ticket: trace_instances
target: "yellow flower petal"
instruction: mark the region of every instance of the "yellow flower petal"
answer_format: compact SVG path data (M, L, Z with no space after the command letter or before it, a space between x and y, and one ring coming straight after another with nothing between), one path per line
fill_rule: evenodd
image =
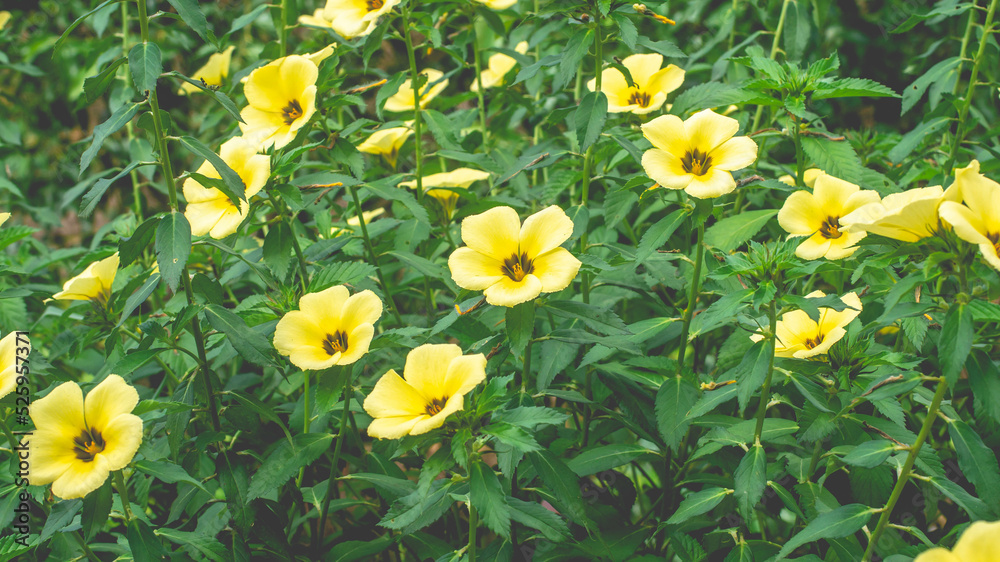
M423 108L442 91L447 87L449 80L443 79L444 73L438 70L428 68L419 73L427 77L425 82L421 89L420 107ZM384 108L385 110L395 112L412 111L415 107L415 90L410 79L406 79L400 86L396 94L387 99Z
M286 355L293 364L301 369L325 369L335 365L351 364L367 353L374 331L373 323L377 321L382 311L382 304L374 293L366 290L351 297L345 286L335 286L319 292L306 294L299 301L300 310L287 312L279 321L276 327L273 342L276 350L282 355Z
M698 176L693 176L691 181L685 189L688 194L701 199L708 198L714 198L732 192L736 187L736 183L731 173L713 166L705 174Z
M680 87L683 83L685 76L685 71L675 65L671 64L656 72L649 78L646 87L649 91L667 94L672 92Z
M448 264L451 275L456 284L465 289L476 291L481 291L498 282L503 276L502 272L503 262L467 247L457 248L449 257Z
M467 217L463 220L461 225L462 239L469 248L500 261L508 258L518 253L520 233L520 221L516 211L512 208L504 206L492 208L480 214Z
M449 388L445 384L449 366L452 361L462 356L462 351L459 346L452 344L425 344L411 350L407 355L403 376L406 382L425 398L429 400L450 397Z
M367 432L370 437L378 439L398 439L410 434L416 424L428 416L413 416L407 415L401 416L376 418L368 425Z
M758 148L757 144L751 139L747 137L735 137L726 141L710 153L712 160L712 167L727 171L733 171L742 169L750 165L756 160Z
M87 425L100 431L107 427L111 421L121 415L130 413L139 401L137 390L125 382L123 378L115 374L111 374L89 392L84 402L85 418Z
M419 416L425 413L425 397L421 394L410 384L403 379L393 370L390 370L377 381L375 386L364 402L363 407L368 414L375 418L406 416Z
M226 50L221 53L213 53L205 64L200 68L190 75L191 78L204 81L208 86L221 86L225 78L229 75L232 53L236 46L229 46ZM181 86L178 93L182 94L191 94L201 90L197 87L185 81Z
M959 237L968 242L975 244L984 244L991 242L985 235L987 229L981 216L975 213L966 206L953 202L946 201L942 203L939 209L940 218L951 226Z
M364 290L347 298L343 305L341 313L341 323L346 326L354 326L366 324L373 325L381 316L383 312L383 306L381 300L370 290Z
M449 396L463 396L485 380L485 369L487 361L483 354L475 354L473 355L462 355L451 360L447 368L447 373L443 385L444 393Z
M709 153L735 135L739 128L739 122L735 119L716 114L708 108L696 113L684 122L684 126L689 142L690 147L700 149L702 153Z
M975 521L963 533L956 544L952 552L961 562L994 562L1000 559L1000 521L995 522Z
M488 303L497 306L511 307L535 298L541 293L542 284L538 277L532 274L528 274L519 282L504 276L498 282L484 290L484 295Z
M777 216L779 225L793 236L804 236L811 235L819 230L822 224L823 211L817 204L813 196L805 191L796 191L788 196Z
M666 152L676 157L678 160L685 155L690 144L687 131L684 122L678 117L674 115L665 115L656 118L641 126L642 133L652 144L655 148Z
M533 264L534 268L533 275L537 277L541 283L541 291L546 293L560 291L568 287L576 276L582 263L567 250L560 247L535 258Z
M696 177L684 170L681 159L667 151L654 148L643 152L641 163L647 175L662 187L669 189L685 189Z
M107 258L90 264L81 274L65 282L62 291L53 295L54 300L82 300L105 299L110 295L111 289L119 264L119 256L117 252Z
M67 500L81 498L100 487L108 477L110 473L108 460L103 455L98 455L92 462L85 462L77 460L73 461L66 471L53 482L52 491L54 495Z
M552 205L526 218L520 229L519 242L520 252L526 254L529 259L533 259L558 247L572 236L574 226L573 222L560 207Z
M35 400L30 406L29 414L36 428L53 433L72 440L79 432L80 428L84 427L84 413L83 409L84 401L82 390L76 383L66 382L59 385L43 398Z
M103 426L102 435L107 445L101 454L107 461L109 470L119 470L127 466L136 453L142 442L143 426L141 418L129 413L114 417L107 425Z
M240 112L244 122L239 125L246 139L265 148L272 146L281 148L293 140L298 130L308 123L315 112L316 80L318 76L318 68L314 62L303 56L291 55L276 60L252 72L245 85L244 90L249 105Z
M829 252L833 241L823 236L817 232L801 243L796 249L795 255L803 259L812 260L822 258Z
M442 426L445 422L447 417L453 413L463 409L464 405L464 395L453 395L446 400L445 404L438 413L419 419L410 431L410 435L420 435Z
M14 391L17 385L16 380L18 376L17 369L17 362L16 347L28 347L30 351L30 344L25 343L25 339L22 335L20 345L18 342L18 337L16 332L11 332L0 340L0 398L1 398Z
M933 548L920 554L913 562L966 562L966 560L960 558L943 548Z

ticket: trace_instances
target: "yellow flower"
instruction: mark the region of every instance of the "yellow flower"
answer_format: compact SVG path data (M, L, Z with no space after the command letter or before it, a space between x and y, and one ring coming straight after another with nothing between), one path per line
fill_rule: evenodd
M319 70L314 62L304 56L292 55L274 61L253 71L248 78L244 90L249 105L240 112L245 123L240 123L241 130L248 139L264 148L272 146L282 148L293 140L297 131L308 123L315 111L316 85Z
M116 275L119 264L119 256L117 252L107 258L90 264L81 274L65 282L62 291L52 295L53 300L97 300L105 304L110 296L112 285Z
M935 235L940 229L938 209L943 201L956 201L960 196L954 185L947 190L943 190L941 186L933 186L913 189L900 193L890 194L879 202L867 204L840 218L840 222L846 232L863 232L872 233L907 242L912 242Z
M9 11L3 10L5 11L0 11L0 30L3 30L12 17L12 15Z
M843 231L840 218L867 204L880 202L880 198L877 192L869 190L861 191L859 186L823 173L816 180L813 192L799 191L790 194L778 214L778 223L792 236L809 236L796 248L796 255L804 259L818 259L822 257L832 260L841 259L851 255L858 249L853 245L866 236L864 231L850 232Z
M459 248L449 256L448 266L455 283L463 288L476 291L483 290L487 301L493 305L510 307L534 299L542 292L555 292L567 288L578 272L582 263L561 245L573 234L573 222L558 206L551 206L528 217L522 226L515 210L509 207L495 207L483 213L465 218L461 225L462 239L468 246Z
M376 131L365 140L357 149L361 152L383 156L393 169L395 169L399 151L407 139L414 133L410 127L411 121L407 121L405 127L395 127Z
M220 87L223 83L224 79L228 76L230 67L232 53L235 47L231 46L221 53L215 53L210 56L207 62L203 66L193 73L190 77L196 80L201 80L209 86ZM185 81L180 87L178 94L182 95L194 93L201 90L197 87Z
M685 121L673 115L660 116L641 126L643 134L654 146L643 154L642 165L648 176L662 186L669 189L685 189L689 195L699 198L715 198L735 190L736 183L730 172L747 167L755 161L757 156L757 144L747 137L733 137L740 127L737 120L717 114L707 109L695 114Z
M421 183L425 193L437 199L444 209L449 219L452 215L457 205L458 194L447 189L433 189L437 188L449 188L468 189L474 182L488 179L490 173L465 167L448 172L433 174L423 178ZM412 189L416 187L416 180L401 182L398 186Z
M775 355L779 357L809 358L827 353L832 346L846 335L845 327L860 313L862 306L860 299L857 294L851 292L841 297L841 301L850 307L838 312L831 308L819 308L819 322L813 321L805 311L797 310L783 314L775 327L776 341ZM821 291L813 291L806 298L820 298L826 295ZM764 337L761 333L750 336L753 341L761 341Z
M419 73L427 77L426 81L420 90L420 107L425 108L431 100L447 87L449 81L443 78L443 72L433 69L425 69ZM409 111L415 109L415 90L410 79L406 79L395 94L386 100L384 109L389 111L398 112Z
M2 225L11 217L11 213L7 212L3 212L5 213L0 213L0 225Z
M138 393L119 376L112 374L90 391L84 400L81 388L74 382L62 383L42 399L34 401L30 408L30 415L36 428L29 444L31 464L28 479L31 485L44 485L52 483L52 494L64 499L81 498L100 487L112 471L123 469L132 459L142 440L143 423L139 417L130 413L139 400Z
M494 10L503 10L509 8L513 6L517 3L517 0L475 0L481 3Z
M384 208L377 208L370 211L364 211L362 215L365 225L369 224L376 218L385 212ZM334 237L350 233L352 230L338 227L333 227L330 235ZM359 227L361 223L361 218L356 215L347 219L346 222L348 226Z
M820 168L809 168L804 171L803 177L805 185L810 188L813 188L817 177L825 173ZM784 175L778 178L778 181L794 187L796 184L796 178L791 175Z
M408 435L420 435L443 425L447 416L464 408L464 396L485 379L485 368L487 361L483 354L463 355L460 347L453 344L425 344L410 351L407 356L402 379L393 369L389 371L379 379L363 405L366 412L374 418L367 430L371 437L382 439L395 439Z
M1000 521L993 522L977 521L971 524L963 533L954 547L951 551L940 547L927 550L919 555L913 562L995 562L1000 559Z
M685 71L673 64L661 69L664 57L659 54L634 54L622 60L623 66L628 69L635 87L630 87L623 73L616 68L610 67L602 71L602 90L608 98L608 111L612 113L627 112L638 114L647 114L660 108L664 103L668 94L680 87L684 80ZM588 88L593 92L596 87L596 79L591 79L588 83Z
M333 54L336 46L336 44L331 44L318 51L304 55L303 56L313 62L318 67L321 63L324 60Z
M974 160L967 167L956 170L956 179L953 187L957 187L958 193L965 205L952 201L942 202L939 210L940 218L952 227L957 235L965 241L978 245L982 257L993 267L1000 270L1000 184L987 178L979 172L979 162Z
M22 344L17 343L18 337L16 332L12 332L0 340L0 398L1 398L14 391L17 386L17 378L20 374L17 371L17 347L26 348L30 351L30 343L26 343L27 337L23 335L20 339ZM26 357L27 353L21 353L22 358Z
M483 88L486 89L503 85L504 78L517 64L517 60L510 56L502 53L495 53L488 58L488 67L481 72L480 77ZM515 46L515 51L521 54L526 54L529 45L527 41L521 41ZM474 80L470 88L472 92L478 92L478 81Z
M301 369L317 370L354 363L367 352L374 333L373 325L382 315L382 303L372 291L365 290L351 296L346 286L338 285L319 292L306 294L299 301L299 310L289 312L280 319L275 329L274 346L280 354L288 356L293 364Z
M245 194L247 201L241 201L239 208L225 195L216 188L207 188L191 177L186 179L183 185L183 192L188 204L185 210L185 216L189 221L193 235L200 236L207 234L216 239L221 239L237 231L249 209L249 199L263 188L270 174L270 161L268 156L258 154L254 145L240 137L234 137L223 144L220 149L220 156L241 178L245 186ZM196 172L210 178L220 179L220 175L210 162L205 161Z
M330 28L345 39L365 36L371 33L377 25L380 17L388 12L400 2L400 0L328 0L323 10L316 10L312 16L304 15L299 17L299 22L306 25Z

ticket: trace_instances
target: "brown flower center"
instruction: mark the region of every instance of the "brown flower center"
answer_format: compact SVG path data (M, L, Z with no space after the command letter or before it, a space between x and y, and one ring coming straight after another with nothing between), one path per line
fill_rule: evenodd
M706 174L711 166L712 162L712 158L707 153L703 153L697 148L687 152L681 160L683 170L688 173L698 176L702 176Z
M520 282L528 274L533 273L534 269L532 260L528 258L525 253L513 254L508 258L504 260L504 264L501 269L503 274L516 282Z
M844 234L840 232L839 217L832 216L828 216L821 225L819 231L824 238L831 239L838 239Z
M368 12L376 11L382 8L384 4L383 0L367 0L365 2Z
M644 108L648 107L651 101L651 98L649 94L636 88L632 90L627 102L631 105L638 105Z
M987 233L986 238L992 243L995 250L1000 257L1000 232L993 232L991 233Z
M441 412L446 404L449 397L446 396L441 398L433 399L426 407L426 413L431 416L435 415Z
M290 125L302 116L303 112L300 104L297 99L292 99L282 110L283 121L286 125Z
M78 437L74 438L74 451L76 458L85 462L92 462L96 456L104 450L106 445L101 435L98 431L89 428L85 428Z
M333 334L326 334L326 336L322 343L323 349L328 355L332 356L336 353L342 353L346 351L348 347L348 339L347 334L343 331L338 330Z
M804 346L808 349L812 349L818 346L822 343L823 339L822 334L817 334L815 337L806 339Z

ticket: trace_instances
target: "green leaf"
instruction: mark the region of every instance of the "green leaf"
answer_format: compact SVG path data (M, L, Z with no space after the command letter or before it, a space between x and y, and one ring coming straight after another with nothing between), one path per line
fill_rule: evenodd
M847 464L864 468L873 468L882 464L890 455L894 451L895 446L892 442L882 439L876 439L861 444L857 446L841 459Z
M666 522L667 525L678 525L692 518L708 512L718 505L725 497L734 492L734 490L715 487L708 487L685 498L680 504L675 512Z
M125 177L142 164L140 161L134 161L129 164L112 178L104 178L98 179L90 190L82 198L79 216L86 218L90 216L106 191L113 183Z
M138 290L127 298L118 322L115 327L121 327L135 309L143 303L152 293L158 285L161 278L160 273L152 273Z
M689 56L678 47L669 41L664 40L660 41L652 41L644 36L640 36L637 41L638 44L647 48L668 58L685 58Z
M306 433L294 436L294 447L286 440L281 440L273 451L266 458L251 480L247 495L248 500L253 500L279 488L293 476L300 468L313 462L329 448L334 435L322 433Z
M87 77L84 82L84 93L88 104L92 104L103 95L112 81L116 78L117 70L120 66L126 62L127 58L123 56L110 63L108 66L96 75Z
M219 482L224 492L229 510L237 529L244 532L249 529L253 522L254 512L250 505L250 501L247 497L247 491L249 482L246 467L234 461L236 453L226 452L219 454L216 460L216 466L219 477Z
M294 233L286 221L280 221L271 227L265 236L263 246L263 256L265 263L269 266L276 277L280 279L285 277L292 262L293 240Z
M331 264L312 276L309 292L319 292L334 285L343 284L355 284L363 279L371 277L376 274L376 269L372 266L364 262L339 262Z
M176 544L188 547L198 553L201 560L211 560L214 562L224 562L229 559L229 551L220 541L216 539L197 532L189 532L181 531L167 527L161 527L154 532L158 536L164 537Z
M105 141L107 137L120 129L134 117L140 107L144 102L138 103L127 103L123 105L110 116L107 121L95 127L92 137L92 141L90 145L81 156L79 172L78 176L82 176L84 172L90 165Z
M706 230L705 235L705 243L727 253L731 252L756 235L778 211L774 209L766 209L764 210L746 211L720 220Z
M535 307L534 301L527 301L506 309L505 324L507 336L513 352L519 354L523 354L526 348L528 342L532 337L534 327Z
M63 42L73 30L89 17L109 6L122 0L106 0L82 16L76 19L70 26L65 29L58 39L53 47L53 52L52 57L55 58L55 56Z
M587 54L590 46L593 42L591 38L593 32L587 27L581 25L574 35L567 41L562 50L561 56L558 60L558 66L556 76L552 83L552 92L559 92L565 87L576 73L580 63ZM518 80L527 71L529 67L518 73Z
M971 352L966 362L966 367L974 401L977 415L985 415L1000 423L1000 368L997 367L984 350L976 350Z
M723 378L731 377L737 380L739 411L743 412L750 399L757 390L761 388L766 378L772 354L772 343L764 339L755 343L748 349L739 365L733 369L732 374Z
M862 184L862 166L860 160L848 141L834 141L824 137L804 136L802 140L802 147L805 152L816 165L826 173L854 184Z
M971 350L975 334L973 324L972 313L967 304L955 303L949 310L943 324L937 350L940 358L941 371L950 386L954 388L962 368Z
M241 202L246 200L245 191L246 187L241 177L217 154L197 139L189 136L179 138L180 143L190 151L205 158L214 168L224 182L226 189L216 187L226 195L235 206L239 207Z
M901 115L904 114L914 107L921 99L929 86L943 80L946 75L952 72L961 65L962 61L960 57L952 57L939 62L929 69L903 90L901 105Z
M163 482L167 483L186 482L195 486L206 492L211 493L202 482L194 478L186 471L182 467L167 461L155 461L141 460L134 463L136 469Z
M545 449L527 453L527 456L546 489L550 490L561 505L562 511L574 521L585 526L589 526L589 520L586 515L580 488L575 477L567 478L567 475L573 473L568 467L557 455Z
M954 482L946 478L937 476L933 476L928 481L948 498L968 513L973 520L986 519L991 519L990 514L992 510L981 500L971 495L963 488Z
M688 218L688 214L681 208L660 220L648 229L643 235L637 248L635 260L635 264L642 264L661 247L662 247L677 228Z
M510 535L510 512L502 486L493 469L481 461L477 461L470 468L470 501L488 527L498 534L509 539Z
M572 319L579 319L588 327L599 333L607 335L622 335L630 333L624 322L613 312L597 306L575 301L563 300L561 301L547 301L544 306L556 316Z
M367 71L370 59L373 54L381 48L383 37L388 27L390 18L386 18L366 37L362 52L362 58L364 66L364 70Z
M366 188L379 197L390 200L401 202L412 215L417 220L426 225L430 225L431 223L426 209L419 204L414 195L407 190L386 184L385 182L374 182L363 184Z
M655 402L655 412L658 429L666 444L676 451L684 436L691 421L687 416L688 411L693 407L698 400L698 389L689 381L681 377L675 376L662 383L656 395Z
M140 95L155 90L157 80L162 71L161 52L155 43L142 42L137 44L129 51L128 58L129 67L135 87Z
M848 97L901 97L891 89L873 80L858 78L845 78L826 83L820 83L812 93L812 99L816 100L821 99Z
M86 540L90 540L102 529L110 514L113 501L112 496L111 480L109 477L101 487L84 497L81 515L81 522L84 538Z
M146 522L141 519L133 517L128 524L127 535L128 544L131 551L132 557L135 562L158 562L168 557L168 553L160 541Z
M147 219L137 227L131 237L127 238L122 238L119 243L119 249L120 267L124 267L130 264L136 260L148 246L153 239L158 224L161 219L161 216L154 216Z
M374 555L381 553L393 545L393 538L387 534L379 537L373 540L359 541L346 541L340 542L333 546L330 551L324 559L334 562L352 562L360 560L369 560L378 559Z
M39 543L44 542L55 533L62 530L70 525L76 515L83 506L83 502L78 499L56 502L45 519L45 523L38 540Z
M193 79L176 71L165 72L165 76L169 76L177 78L211 94L220 105L235 119L240 122L244 122L239 110L231 99L221 90L207 87L203 81ZM280 175L279 173L271 172L275 175Z
M540 446L532 435L522 428L506 423L493 423L482 430L487 434L495 437L498 442L508 445L522 452L534 451L540 449Z
M210 27L196 0L167 0L177 11L182 20L206 42L211 44L219 50L219 42Z
M814 519L801 531L792 537L781 549L775 560L784 559L799 547L821 539L840 538L853 534L863 527L870 520L876 509L860 504L849 504L821 514Z
M754 509L761 499L767 482L766 471L766 452L761 444L755 443L747 452L734 472L735 494L739 508L745 520L749 520L753 516Z
M996 455L992 449L986 446L981 437L971 427L961 420L951 420L949 424L949 434L957 454L959 466L966 477L975 487L978 494L987 506L994 506L994 513L1000 505L1000 470Z
M583 152L596 142L602 132L607 117L608 107L608 100L604 92L588 92L582 99L575 113L574 118L577 140L580 146L579 150Z
M555 513L537 503L529 502L508 496L507 500L510 511L510 518L516 522L540 531L546 539L556 542L561 542L569 536L569 530L564 520Z
M181 274L185 267L191 250L191 229L186 217L178 211L173 211L163 217L157 227L155 247L160 274L172 291L176 292L180 279Z
M380 87L376 95L376 112L379 120L383 119L382 114L386 101L398 92L399 88L408 77L409 73L405 71L401 71L389 78L385 84Z
M249 327L241 317L222 306L211 304L204 307L205 314L215 329L226 334L228 340L242 358L261 366L274 365L271 356L273 348L268 340L262 335Z
M656 452L637 444L610 444L608 445L588 447L566 464L579 478L602 472L624 465L641 458L645 458L657 454Z
M553 340L547 340L541 343L541 364L538 370L536 381L536 386L540 392L547 389L557 374L566 370L578 354L579 346L574 344Z

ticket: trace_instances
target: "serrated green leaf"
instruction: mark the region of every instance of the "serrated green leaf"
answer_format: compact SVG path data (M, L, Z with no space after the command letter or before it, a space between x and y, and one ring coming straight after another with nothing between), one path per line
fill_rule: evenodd
M754 509L761 499L766 485L766 453L763 447L759 443L751 446L734 472L734 493L741 512L745 520L749 520L752 516Z
M215 329L226 334L228 340L242 358L261 366L272 365L271 353L273 348L265 337L249 327L243 319L229 310L219 305L210 304L205 307L205 314Z
M981 437L967 424L960 420L951 420L948 426L951 439L957 454L959 466L966 477L974 486L981 499L989 506L994 506L994 513L1000 506L1000 468L998 464L996 453L990 448L986 446Z
M975 334L971 311L966 304L956 303L949 309L942 327L938 348L942 373L952 388L953 388L971 350Z
M667 525L678 525L692 518L708 512L718 505L725 497L734 492L734 490L715 487L710 487L698 492L691 494L682 501L675 512L666 522Z
M78 176L82 176L83 172L88 168L102 146L107 137L120 129L134 117L143 102L138 103L126 103L113 113L106 121L94 128L91 143L81 156L79 171Z
M668 446L676 451L691 421L687 416L688 411L693 407L698 400L698 389L689 381L681 377L674 376L662 383L656 395L655 404L655 413L659 432Z
M608 98L603 92L588 92L582 99L574 115L577 140L580 146L580 152L585 151L596 142L602 132L607 117L608 107Z
M802 138L802 147L805 152L820 169L833 176L855 184L861 184L862 168L860 160L848 141L834 141L824 137L806 136Z
M611 444L586 448L566 464L578 477L583 477L613 469L639 459L648 457L657 453L638 444Z
M186 217L178 211L173 211L162 218L157 227L155 247L160 274L171 290L176 292L180 279L181 274L185 267L191 250L191 229Z
M96 75L87 77L84 82L84 92L88 104L91 104L101 97L115 78L119 67L127 61L127 58L123 56L115 60Z
M294 446L285 440L281 440L273 452L267 456L263 463L251 479L247 495L248 500L252 500L279 488L293 476L302 467L314 461L327 450L333 438L332 434L314 433L305 433L294 436Z
M510 538L510 512L502 486L493 469L479 460L470 467L470 501L488 527L505 538Z
M847 464L864 468L872 468L881 465L895 449L895 445L891 442L883 439L876 439L860 444L841 459Z
M801 546L822 539L839 538L854 534L870 520L876 509L860 504L849 504L821 514L814 519L801 531L792 537L781 549L776 560L784 559Z
M157 80L162 71L161 52L155 43L142 42L137 44L129 51L128 58L129 67L133 80L134 86L141 96L146 92L155 90Z

